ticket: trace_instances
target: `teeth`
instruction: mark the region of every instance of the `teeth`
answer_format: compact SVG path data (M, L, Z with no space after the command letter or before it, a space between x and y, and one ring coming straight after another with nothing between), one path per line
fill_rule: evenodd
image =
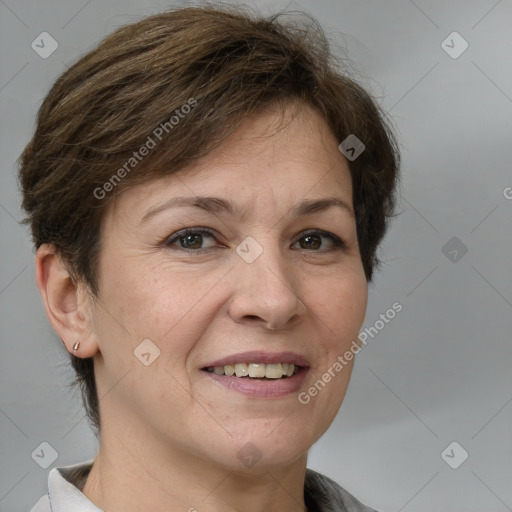
M266 373L265 364L251 363L248 368L248 373L250 377L261 378L266 376ZM281 376L280 374L279 377Z
M265 377L270 379L281 378L283 374L282 369L282 367L280 363L276 363L278 364L266 364L265 373Z
M248 374L248 365L244 363L240 363L242 364L235 364L235 372L237 377L241 377L249 375Z
M207 370L218 375L223 375L241 377L258 378L277 379L285 376L290 377L294 374L297 367L292 363L274 363L270 364L258 363L238 363L240 364L211 367L207 368Z

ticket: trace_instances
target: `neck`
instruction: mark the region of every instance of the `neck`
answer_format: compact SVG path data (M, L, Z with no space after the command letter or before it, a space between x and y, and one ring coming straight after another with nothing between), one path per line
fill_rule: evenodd
M139 442L136 437L108 436L108 431L102 431L100 449L82 491L85 496L101 509L110 512L139 512L144 509L159 512L188 511L193 512L233 512L242 510L249 512L305 511L304 494L304 483L307 459L307 452L285 467L264 467L241 470L237 468L222 467L211 460L199 457L176 446L159 446L156 440Z

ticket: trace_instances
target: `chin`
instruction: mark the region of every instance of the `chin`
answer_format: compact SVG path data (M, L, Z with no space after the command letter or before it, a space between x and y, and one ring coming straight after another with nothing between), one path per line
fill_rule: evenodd
M234 436L230 441L230 446L223 454L223 460L226 454L230 454L226 463L234 470L255 473L278 469L288 466L302 457L306 456L309 449L313 443L313 439L302 430L286 432L275 427L280 423L276 423L269 428L248 432L244 435Z
M256 475L265 473L269 471L277 471L285 468L291 465L307 455L307 450L301 451L296 446L287 449L276 451L275 446L271 449L259 449L253 442L249 442L241 446L232 456L226 459L225 453L214 460L230 471Z

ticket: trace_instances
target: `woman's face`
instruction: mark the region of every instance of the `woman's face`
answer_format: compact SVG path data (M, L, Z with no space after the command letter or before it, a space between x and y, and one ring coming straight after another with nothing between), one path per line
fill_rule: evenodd
M92 333L98 345L95 366L102 418L102 436L110 431L132 443L163 455L176 449L226 467L242 469L257 462L255 469L289 464L303 455L331 424L343 400L352 370L352 361L337 372L332 367L357 338L367 307L367 284L358 248L355 219L346 208L335 206L297 209L301 203L335 198L352 209L352 189L349 168L336 140L319 115L306 105L297 116L278 132L279 111L273 108L247 119L234 136L188 171L127 189L108 210L102 226L102 250L99 263L99 301L92 304ZM256 366L266 360L275 363L296 360L303 367L296 376L262 380L217 374L204 369L227 360L233 363L255 363L251 370L280 371L278 366ZM317 394L306 401L305 393L328 372L331 380L317 386ZM198 206L169 203L186 197L198 201ZM204 197L218 199L199 202Z

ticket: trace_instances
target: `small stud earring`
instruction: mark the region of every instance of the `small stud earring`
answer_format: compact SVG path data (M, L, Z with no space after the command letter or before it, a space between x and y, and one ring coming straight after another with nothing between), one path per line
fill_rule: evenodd
M77 341L73 346L73 351L77 351L80 345L80 341Z

